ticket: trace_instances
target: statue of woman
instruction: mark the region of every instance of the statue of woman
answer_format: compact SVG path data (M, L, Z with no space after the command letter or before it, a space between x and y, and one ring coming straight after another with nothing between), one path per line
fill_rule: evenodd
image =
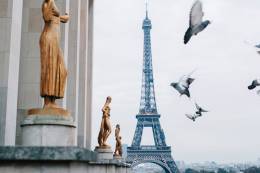
M122 144L121 139L122 139L120 135L120 126L118 123L116 126L115 133L116 145L114 153L114 156L118 156L122 157Z
M106 143L108 138L111 133L112 129L111 131L110 116L110 109L109 105L111 102L112 99L109 95L106 100L105 104L102 109L103 114L101 123L100 130L98 137L98 138L99 147L103 148L101 147L109 148L110 146Z
M69 20L69 14L61 15L58 9L55 4L55 0L44 0L42 6L42 12L45 25L40 38L41 67L41 78L40 89L41 87L40 93L44 100L44 107L58 107L55 102L56 99L64 98L65 85L66 83L67 73L61 48L60 47L60 22L65 23Z

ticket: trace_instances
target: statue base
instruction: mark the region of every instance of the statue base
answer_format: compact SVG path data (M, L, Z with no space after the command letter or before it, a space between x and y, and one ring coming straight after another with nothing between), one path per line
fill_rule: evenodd
M66 110L62 108L35 108L37 109L32 109L28 110L28 115L47 115L62 116L68 116L66 117L70 116L70 115L69 111Z
M60 108L46 108L44 109L32 109L28 111L28 116L26 117L21 125L22 131L22 145L25 146L76 146L76 127L74 123L73 119L70 115L69 112L64 109Z
M114 155L113 158L114 159L120 161L124 160L123 159L122 156L118 155Z
M113 158L113 150L112 152L111 147L107 146L108 147L96 147L94 151L97 153L97 161L103 161L112 160Z

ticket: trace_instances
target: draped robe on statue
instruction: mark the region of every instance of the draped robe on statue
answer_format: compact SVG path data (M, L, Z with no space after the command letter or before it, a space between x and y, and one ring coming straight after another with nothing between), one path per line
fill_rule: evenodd
M44 18L45 25L42 33L40 39L41 63L41 81L40 85L41 91L41 96L44 97L63 98L64 96L65 87L67 75L67 71L65 65L61 48L60 47L60 22L66 22L60 16L59 11L56 6L54 0L49 0L48 2L44 2L42 6L43 20Z

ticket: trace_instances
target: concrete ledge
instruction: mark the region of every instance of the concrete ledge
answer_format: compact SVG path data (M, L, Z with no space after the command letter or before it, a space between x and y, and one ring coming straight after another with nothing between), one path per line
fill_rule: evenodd
M3 173L132 173L132 169L128 167L122 165L122 166L111 164L91 164L87 162L75 161L58 161L56 162L50 161L0 161L0 172Z
M90 161L94 162L96 159L96 153L92 151L83 148L73 147L18 147L11 147L6 146L8 147L0 147L0 161L19 161L23 160L40 161L81 161L90 162Z
M64 173L132 173L131 166L123 162L116 160L108 160L105 162L96 162L96 153L82 148L74 147L0 147L0 173Z

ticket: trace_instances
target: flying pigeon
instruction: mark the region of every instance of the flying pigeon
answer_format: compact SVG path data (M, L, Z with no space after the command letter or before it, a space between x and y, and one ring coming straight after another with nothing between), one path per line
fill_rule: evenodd
M260 44L254 46L257 48L260 48Z
M185 76L181 77L178 83L171 83L170 85L174 88L179 92L181 96L184 95L185 95L190 98L189 85L190 87L191 83L196 79L190 77L190 75L183 75Z
M197 34L205 29L211 22L209 20L203 21L202 21L204 14L202 10L202 4L200 0L197 0L193 5L190 12L190 16L189 27L185 34L184 39L184 44L187 44L193 35L197 35Z
M252 90L258 86L260 86L260 84L259 80L256 79L252 81L251 85L248 86L248 89L251 90Z
M202 116L202 113L205 113L209 111L205 110L196 103L195 102L196 110L197 108L196 115L201 116Z
M257 47L258 49L257 53L260 54L260 50L259 50L260 48L260 44L255 45L256 49Z
M251 43L250 42L245 40L244 43L251 46L255 46L253 47L256 48L256 51L259 55L260 53L260 44L255 45Z
M195 114L196 115L185 114L187 118L188 118L194 122L196 121L196 120L199 116Z

